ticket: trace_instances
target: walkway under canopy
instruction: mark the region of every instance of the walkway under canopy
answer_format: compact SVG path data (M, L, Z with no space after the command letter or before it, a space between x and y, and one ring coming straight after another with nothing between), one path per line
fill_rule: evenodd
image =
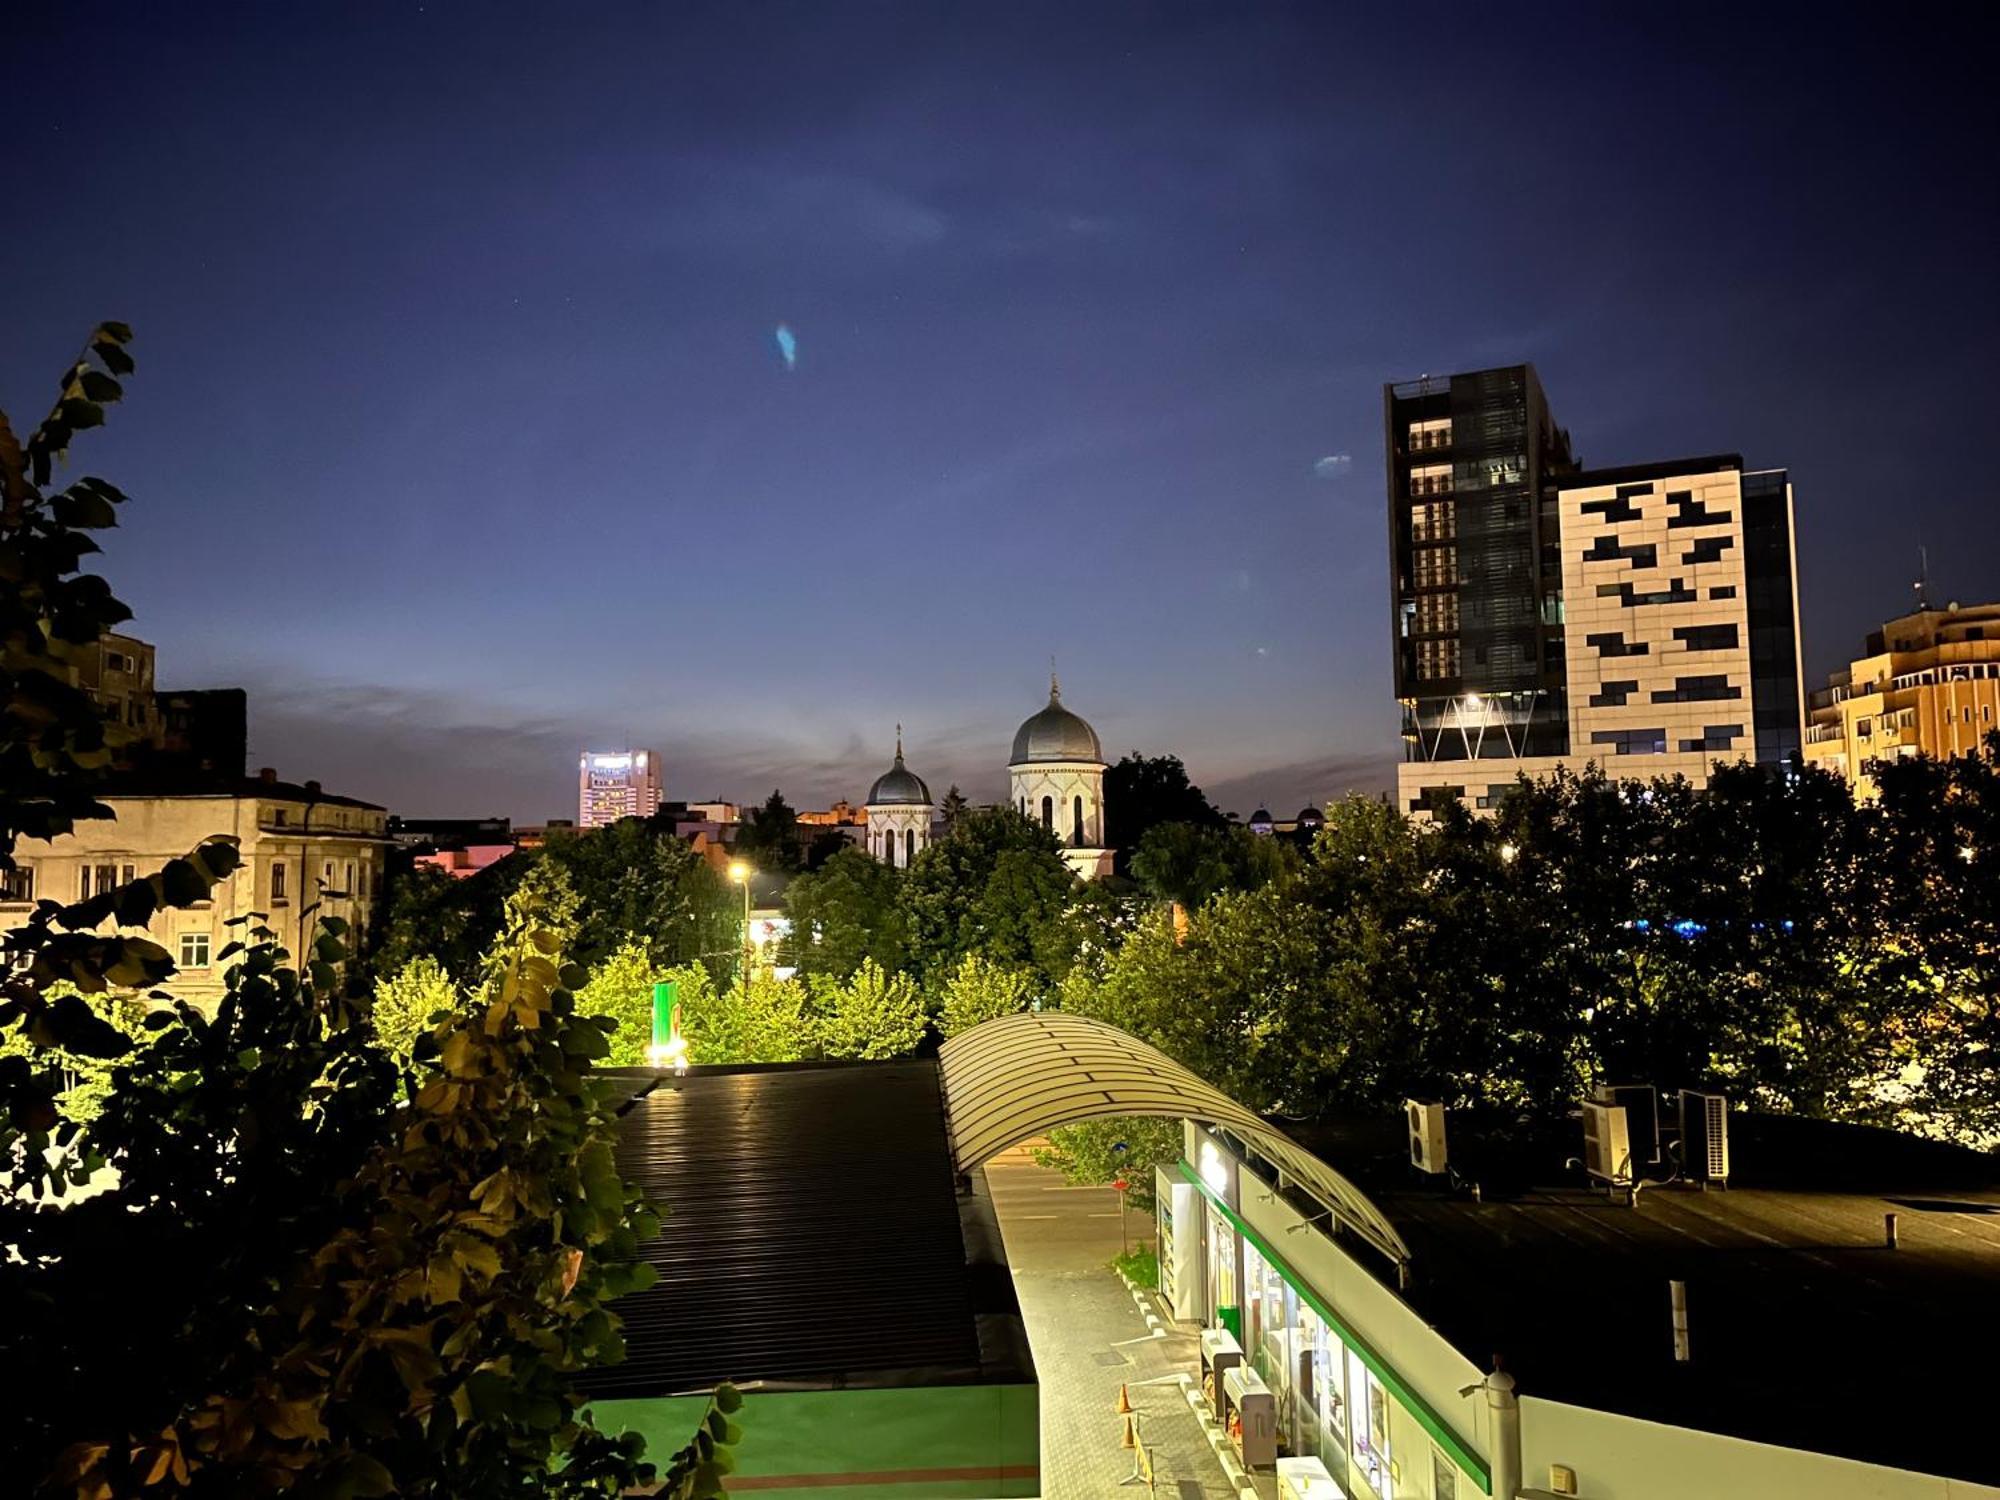
M1407 1245L1379 1209L1345 1177L1265 1121L1158 1050L1108 1023L1057 1012L1028 1012L987 1021L942 1044L940 1064L948 1130L957 1171L968 1172L1007 1148L1061 1126L1110 1117L1190 1118L1228 1131L1278 1170L1280 1186L1297 1186L1319 1202L1347 1228L1402 1267L1411 1258Z

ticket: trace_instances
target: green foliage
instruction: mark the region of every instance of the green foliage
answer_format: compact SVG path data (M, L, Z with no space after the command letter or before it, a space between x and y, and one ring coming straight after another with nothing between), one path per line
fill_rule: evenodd
M1130 860L1156 826L1177 823L1200 829L1222 829L1227 825L1224 816L1189 778L1182 762L1173 755L1150 757L1131 752L1107 769L1103 786L1107 842L1116 852L1116 868L1120 876L1135 872Z
M967 811L945 835L923 850L904 878L902 900L910 943L910 968L926 991L939 990L967 952L1032 969L1043 983L1053 987L1074 957L1076 942L1066 927L1077 885L1052 834L1007 807Z
M627 941L592 970L588 981L575 994L577 1013L612 1020L606 1064L614 1066L644 1065L652 1036L653 991L655 983L671 977L657 966L643 944ZM689 997L676 992L685 1014ZM703 979L706 983L706 972L696 969Z
M785 893L785 907L793 929L787 944L787 959L803 976L823 975L844 979L869 959L892 972L902 969L907 954L906 921L899 904L900 871L851 845L828 859L823 866L792 881Z
M1130 859L1130 872L1148 894L1193 909L1222 891L1253 890L1282 875L1293 864L1290 847L1273 838L1261 837L1242 827L1169 822L1157 824L1146 832Z
M888 975L873 959L867 959L845 982L825 975L814 976L809 985L816 1055L831 1058L886 1059L907 1056L915 1050L926 1030L925 1010L913 983L903 975Z
M602 828L553 835L543 850L519 852L462 881L421 869L391 883L381 942L374 961L378 972L393 973L420 953L435 957L454 978L467 985L479 981L481 960L501 930L506 899L530 881L550 905L553 925L568 932L564 947L585 964L598 963L627 943L638 942L662 966L704 961L719 970L732 963L738 944L739 899L698 854L672 831L634 817Z
M1022 968L1000 964L971 953L965 955L943 988L937 1019L940 1031L947 1039L983 1022L1027 1010L1039 992L1033 973Z
M1155 1205L1154 1168L1177 1162L1184 1142L1179 1118L1123 1117L1088 1121L1051 1130L1048 1146L1037 1146L1032 1153L1038 1164L1060 1170L1069 1182L1080 1185L1111 1183L1121 1177L1128 1182L1126 1204L1132 1210L1150 1213Z
M418 956L395 973L376 981L370 1016L376 1041L403 1068L409 1068L417 1039L433 1030L440 1013L456 1010L463 1004L458 990L438 961L428 956Z
M327 918L295 963L254 916L220 954L226 992L211 1014L180 1002L149 1012L137 1046L119 1009L93 998L153 985L173 971L159 944L102 930L144 926L160 909L202 902L238 865L234 844L211 840L156 873L67 908L47 900L3 940L0 1081L8 1108L0 1159L9 1163L0 1212L0 1364L35 1376L0 1408L0 1444L13 1490L94 1500L169 1491L192 1500L243 1495L612 1495L652 1478L637 1437L600 1434L581 1414L573 1373L622 1354L610 1299L644 1279L635 1251L655 1219L612 1165L608 1102L589 1070L606 1049L604 1024L576 1017L533 898L510 902L476 1014L456 1009L412 1052L419 1088L405 1107L397 1068L368 1025L366 990L348 963L344 924ZM128 331L107 323L66 378L56 411L24 444L0 417L0 863L10 864L17 838L48 838L107 811L92 795L113 735L77 685L76 657L126 614L101 580L75 573L122 496L96 479L45 496L52 460L117 397ZM735 1429L722 1419L670 1464L666 1494L716 1494ZM115 1059L87 1122L67 1069L85 1059Z
M110 1089L115 1060L56 1048L38 1049L21 1031L0 1031L0 1058L16 1057L58 1070L65 1084L54 1100L62 1118L81 1126L96 1118ZM60 983L51 986L45 997L51 1001L75 996L135 1045L142 1045L153 1035L144 1022L154 1008L146 999L128 992L109 992L82 998L72 984Z
M1150 1245L1141 1245L1112 1259L1110 1267L1135 1285L1146 1290L1156 1290L1159 1285L1159 1266L1157 1256Z
M780 979L761 969L745 985L740 978L725 990L700 997L682 993L682 1031L689 1044L689 1061L696 1064L770 1063L800 1061L814 1054L816 1033L804 983L794 978Z

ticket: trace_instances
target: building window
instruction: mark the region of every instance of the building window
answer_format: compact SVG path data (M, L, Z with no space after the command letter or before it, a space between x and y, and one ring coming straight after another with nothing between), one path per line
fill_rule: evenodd
M1738 625L1732 623L1674 627L1673 634L1676 639L1683 642L1688 651L1733 649L1739 645Z
M355 882L356 868L354 862L348 861L345 867L346 878L344 891L351 896L355 890Z
M1625 559L1635 568L1649 568L1657 565L1657 545L1653 543L1636 544L1622 544L1611 534L1600 534L1594 541L1591 548L1580 554L1585 562Z
M1734 539L1726 535L1706 538L1695 541L1682 555L1682 562L1692 564L1719 561L1725 551L1734 546Z
M1731 748L1736 738L1743 734L1743 725L1705 725L1703 735L1700 739L1684 739L1678 742L1682 752L1721 751Z
M1639 519L1641 514L1639 508L1633 505L1630 498L1621 494L1616 498L1582 502L1580 513L1585 516L1600 515L1605 524L1615 524Z
M1737 598L1737 588L1733 585L1710 587L1708 596L1711 600L1732 599Z
M1602 657L1624 657L1646 655L1649 651L1649 644L1645 642L1627 642L1622 631L1585 635L1585 645L1596 649Z
M1613 753L1620 755L1660 754L1666 753L1666 734L1664 728L1639 728L1593 732L1592 744L1612 747Z
M1691 492L1668 492L1667 499L1675 513L1670 515L1667 524L1670 529L1727 523L1733 520L1733 513L1726 510L1710 510L1700 502L1693 499Z
M916 854L915 834L913 829L907 829L904 835L904 863L905 867L912 865Z
M1592 707L1623 706L1638 687L1637 680L1602 681L1599 693L1591 695L1588 701Z
M1674 689L1654 690L1650 698L1654 703L1714 701L1738 699L1742 697L1742 688L1731 684L1725 673L1676 677Z
M82 868L80 886L80 899L88 899L94 894L103 895L117 888L118 866L111 864L101 864L94 867L87 865Z
M34 896L34 869L27 866L18 866L10 870L0 871L0 902L15 903L33 902Z
M288 819L287 809L279 807L271 810L271 822L273 827L283 827L287 825Z
M281 860L272 865L271 884L271 894L273 902L281 902L287 900L287 864Z
M185 969L197 969L209 967L211 960L211 940L209 932L184 932L179 936L178 967Z
M1453 586L1458 582L1457 556L1455 545L1420 549L1415 554L1416 579L1418 588Z
M329 860L324 863L322 885L322 890L331 890L334 884L336 868L334 862Z
M1459 643L1454 639L1422 640L1417 643L1418 665L1418 677L1429 680L1458 678L1460 664Z
M1421 634L1456 634L1459 628L1459 599L1455 593L1420 595L1417 601L1416 629Z
M1084 826L1084 805L1082 797L1078 795L1073 798L1073 819L1072 844L1078 847L1085 845Z
M1053 831L1053 802L1051 796L1044 796L1041 800L1041 818L1044 829Z

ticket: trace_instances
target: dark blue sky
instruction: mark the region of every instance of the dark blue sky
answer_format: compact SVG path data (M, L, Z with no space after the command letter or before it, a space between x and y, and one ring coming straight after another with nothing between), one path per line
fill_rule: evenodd
M1940 594L2000 596L1990 434L2000 333L1994 55L1975 8L1854 15L1434 5L1404 17L1320 7L1006 6L425 4L61 7L10 20L0 122L14 212L0 243L0 406L32 418L94 320L131 321L140 370L111 424L78 457L136 497L105 563L174 686L239 683L252 690L252 760L417 814L568 814L578 748L631 741L665 751L669 796L861 796L903 720L915 769L996 797L1013 726L1042 701L1050 653L1110 753L1171 751L1237 812L1386 786L1398 744L1389 675L1380 382L1530 359L1589 463L1734 450L1795 475L1808 671L1820 675L1907 600L1921 540Z

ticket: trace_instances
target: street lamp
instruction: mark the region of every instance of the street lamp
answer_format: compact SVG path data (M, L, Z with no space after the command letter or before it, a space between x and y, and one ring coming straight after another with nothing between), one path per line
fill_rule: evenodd
M1518 852L1517 846L1510 842L1505 842L1500 845L1498 853L1503 863L1511 864L1517 856Z
M744 957L742 981L747 992L754 952L751 937L751 897L750 880L753 873L752 867L744 860L731 861L729 868L729 878L741 885L743 892L743 943Z

